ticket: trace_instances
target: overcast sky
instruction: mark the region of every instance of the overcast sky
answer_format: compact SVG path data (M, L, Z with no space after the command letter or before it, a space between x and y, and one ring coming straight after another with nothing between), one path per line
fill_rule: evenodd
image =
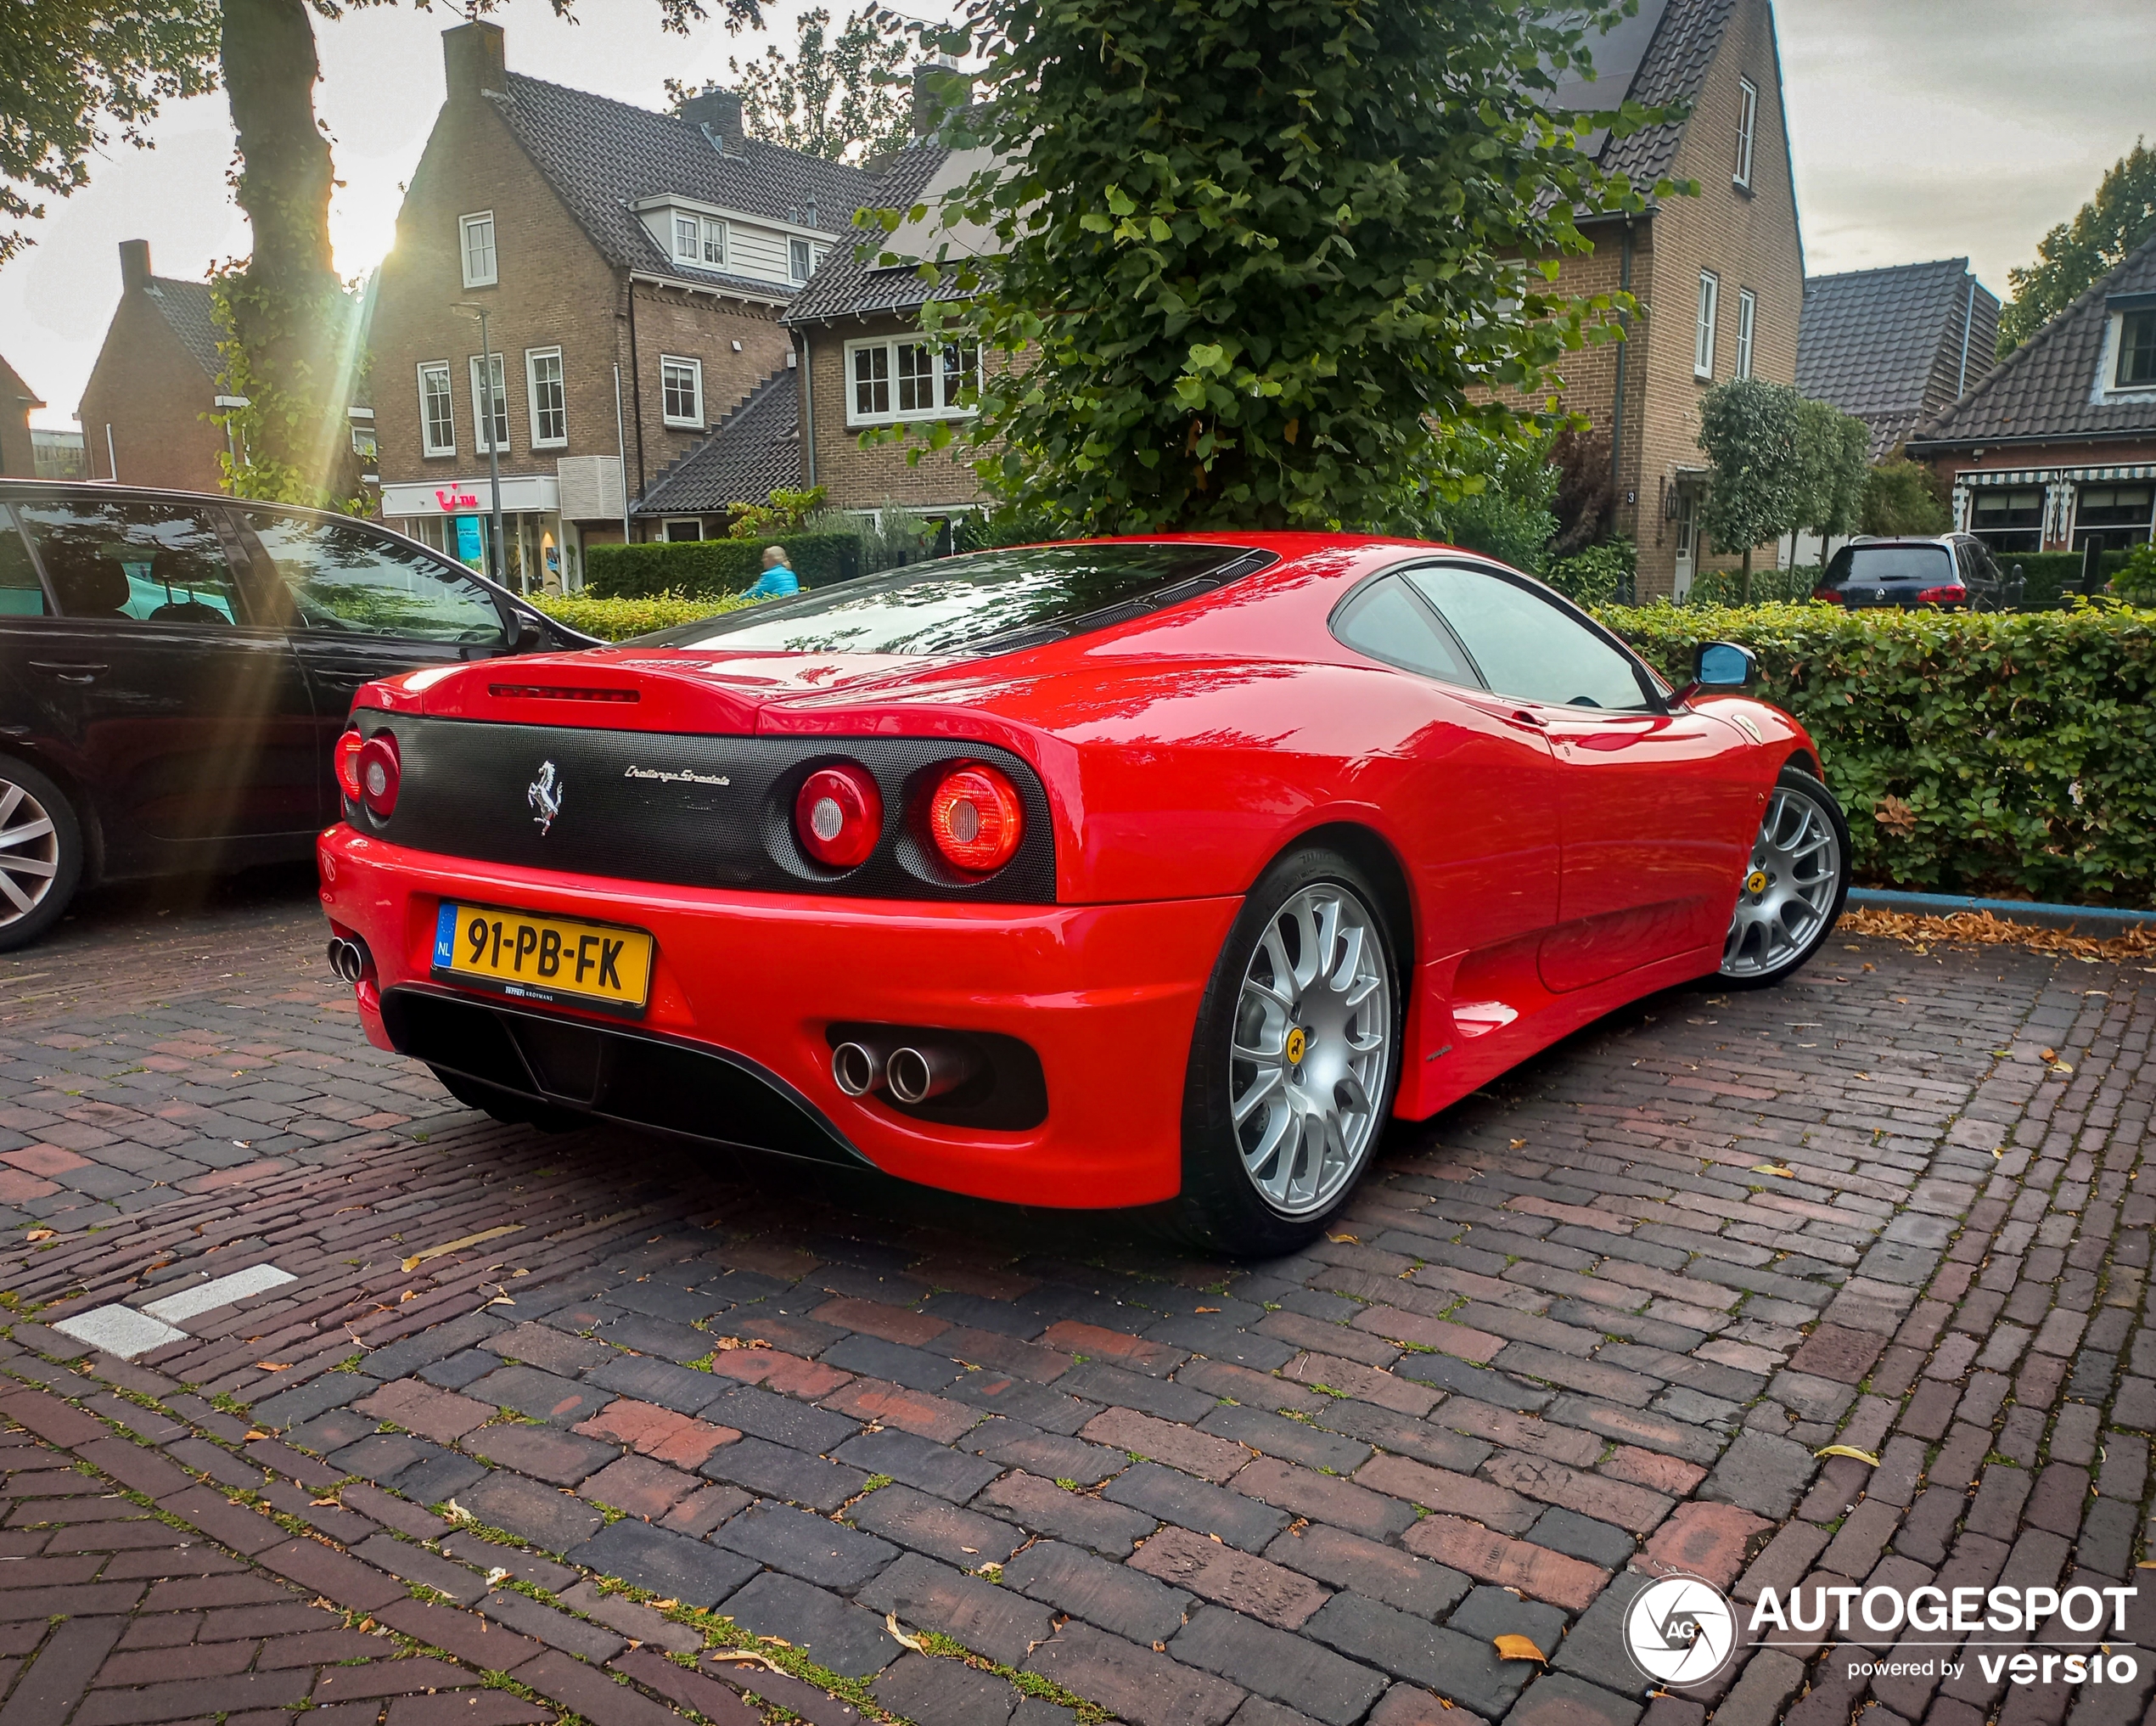
M2156 113L2156 4L2150 0L1776 0L1806 264L1814 274L1966 254L1987 287L2006 298L2007 267L2030 261L2041 235L2075 211ZM154 153L118 148L93 166L93 183L34 228L38 244L0 273L0 351L48 404L35 423L67 427L118 296L117 243L147 238L158 274L199 278L213 262L245 252L248 232L226 191L233 139L221 94L175 106L156 127ZM368 8L317 25L324 71L317 104L333 135L341 188L332 206L332 229L340 273L357 276L377 263L393 239L396 211L442 96L439 38L452 14ZM687 41L661 32L648 0L584 0L584 24L559 23L546 0L508 0L500 11L511 69L656 108L666 78L726 81L728 57L748 58L764 44L708 25ZM778 39L791 43L790 8L780 7Z

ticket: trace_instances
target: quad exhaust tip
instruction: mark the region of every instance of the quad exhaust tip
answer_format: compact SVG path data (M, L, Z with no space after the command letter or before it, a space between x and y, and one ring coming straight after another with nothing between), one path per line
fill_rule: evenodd
M969 1047L916 1036L907 1040L863 1037L840 1043L833 1049L832 1069L834 1082L844 1094L857 1098L883 1088L899 1103L912 1106L959 1088L979 1071L979 1058Z

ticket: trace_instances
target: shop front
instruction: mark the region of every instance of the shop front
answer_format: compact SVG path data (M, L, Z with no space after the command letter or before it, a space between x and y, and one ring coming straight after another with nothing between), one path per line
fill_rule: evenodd
M502 573L508 585L519 593L574 593L583 587L581 548L575 528L562 520L559 480L553 475L504 475L500 481L503 543ZM492 481L483 476L475 480L389 484L383 488L382 513L389 525L486 574L489 570L493 509Z

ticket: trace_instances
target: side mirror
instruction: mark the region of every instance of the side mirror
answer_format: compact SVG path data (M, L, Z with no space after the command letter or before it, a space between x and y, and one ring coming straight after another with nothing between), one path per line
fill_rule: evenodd
M1693 683L1699 689L1747 688L1757 679L1757 662L1753 654L1743 646L1726 642L1713 642L1698 644L1693 655Z

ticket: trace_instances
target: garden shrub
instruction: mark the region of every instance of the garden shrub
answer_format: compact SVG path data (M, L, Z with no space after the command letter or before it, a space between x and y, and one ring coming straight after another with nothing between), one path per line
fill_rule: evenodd
M722 539L687 542L592 545L586 549L587 593L601 597L649 597L668 593L689 596L735 593L751 585L761 573L762 540ZM859 573L859 536L844 531L783 535L792 567L806 587L825 585Z
M1694 644L1724 638L1749 646L1760 662L1760 696L1793 712L1818 742L1828 780L1849 811L1858 878L1915 890L2023 896L2066 902L2156 903L2156 612L2103 604L2028 614L1860 611L1806 604L1603 609L1597 615L1676 683L1687 681Z
M1818 564L1784 569L1755 567L1751 578L1752 603L1806 602L1822 575ZM1736 606L1739 602L1743 581L1740 571L1699 570L1694 576L1689 593L1682 604L1691 607Z
M642 597L607 597L586 594L531 596L530 603L570 627L611 643L656 630L737 610L752 602L736 597L702 597L669 593Z
M1543 577L1550 585L1581 605L1590 607L1630 603L1635 593L1637 550L1635 543L1628 538L1616 538L1595 545L1552 563Z
M2010 580L2017 565L2024 571L2024 587L2022 604L2030 607L2054 604L2079 591L2085 565L2081 552L2013 553L1995 551L1992 555L2002 573ZM2125 561L2125 553L2111 552L2103 554L2102 572L2105 579L2114 577Z

